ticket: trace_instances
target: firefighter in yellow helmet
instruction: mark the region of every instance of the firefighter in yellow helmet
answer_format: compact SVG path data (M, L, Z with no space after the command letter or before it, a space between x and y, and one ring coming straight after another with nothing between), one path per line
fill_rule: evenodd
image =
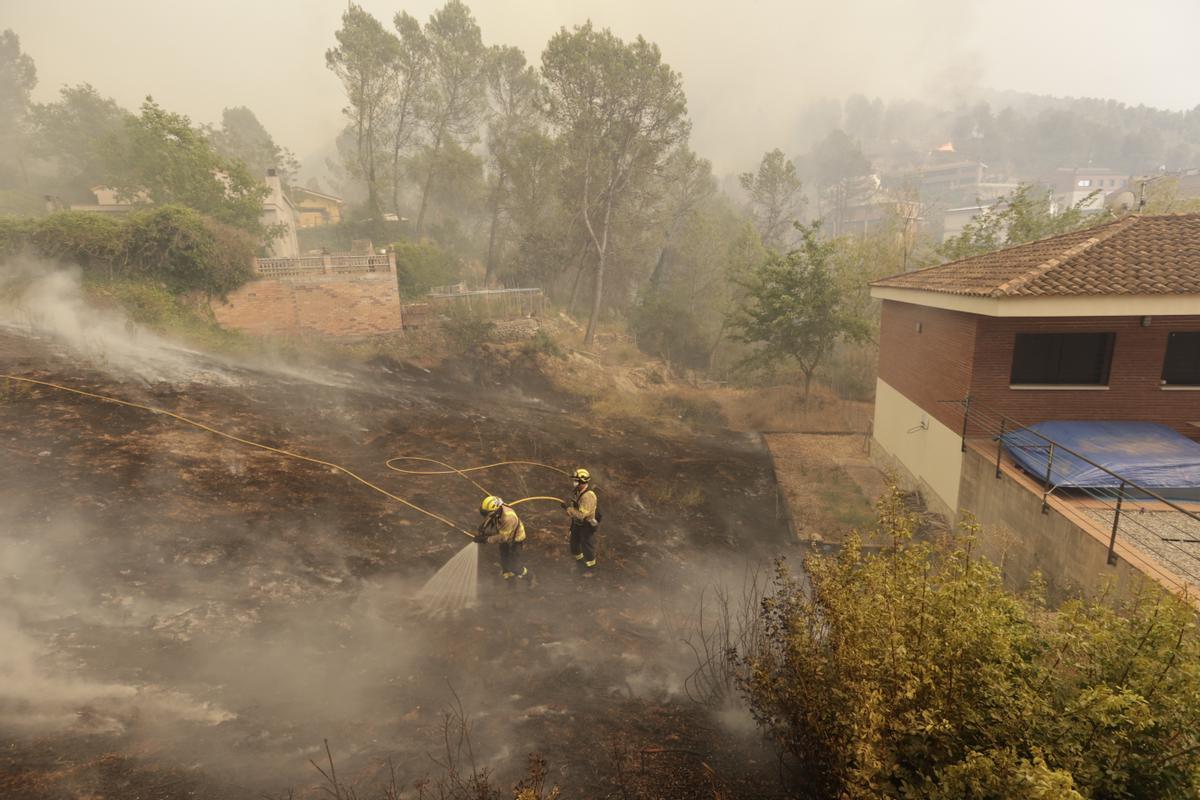
M570 519L570 552L585 577L592 577L597 562L596 541L600 518L597 493L592 485L590 472L586 469L578 468L572 474L574 489L571 499L561 502Z
M481 502L480 513L483 519L474 538L477 544L499 544L502 577L511 588L515 580L527 580L532 587L532 575L524 564L522 552L526 535L524 526L515 511L500 498L495 496L488 496Z

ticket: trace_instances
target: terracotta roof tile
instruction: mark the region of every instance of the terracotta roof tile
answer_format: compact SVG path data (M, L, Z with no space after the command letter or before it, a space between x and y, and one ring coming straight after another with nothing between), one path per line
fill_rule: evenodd
M1022 296L1200 294L1200 213L1156 216L1131 216L1082 231L1076 231L937 266L877 280L871 286L986 297Z

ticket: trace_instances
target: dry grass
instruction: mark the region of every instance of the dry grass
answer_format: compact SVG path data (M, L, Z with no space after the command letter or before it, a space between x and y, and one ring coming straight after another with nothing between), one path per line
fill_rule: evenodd
M872 414L872 403L841 400L824 386L814 386L809 401L805 404L798 386L776 386L763 388L716 388L707 393L718 402L731 427L741 430L760 431L827 432L848 432L865 433L869 431Z
M765 438L774 459L777 475L789 507L796 532L801 539L828 542L840 542L852 530L867 531L874 523L873 498L866 497L844 468L843 464L860 462L865 459L863 439L859 436L795 434L772 434Z

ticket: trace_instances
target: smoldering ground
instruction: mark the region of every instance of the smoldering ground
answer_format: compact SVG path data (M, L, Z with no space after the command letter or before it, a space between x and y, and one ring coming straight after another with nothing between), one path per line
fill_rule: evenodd
M719 577L736 586L744 559L760 560L786 546L765 454L745 438L713 433L684 440L575 418L546 396L541 404L497 402L495 387L452 383L433 376L358 368L350 389L242 367L235 383L190 377L156 381L48 337L40 338L0 333L0 369L174 409L245 436L347 465L423 506L471 526L479 492L464 480L389 474L382 463L395 454L425 454L462 466L521 456L536 444L554 462L586 462L598 474L605 510L600 577L584 585L565 553L565 526L559 509L524 505L530 565L542 581L534 593L506 592L496 574L494 547L481 550L481 606L451 617L429 618L411 600L417 588L466 541L455 532L321 467L256 452L139 411L8 382L0 408L0 532L3 671L14 678L0 695L6 754L0 768L6 794L34 798L172 784L157 796L258 796L262 791L309 790L320 777L307 763L329 738L342 779L370 788L392 764L406 782L438 770L444 708L457 704L471 718L474 761L509 782L522 770L526 752L541 752L551 764L552 778L578 797L602 796L613 779L611 743L633 748L683 742L693 752L725 751L721 769L752 775L757 767L735 757L731 729L691 701L687 684L696 655L684 642L700 591ZM487 485L503 495L564 494L561 476L526 469L488 473ZM699 499L685 506L663 501L665 484L694 487ZM59 766L46 768L37 753L52 752Z

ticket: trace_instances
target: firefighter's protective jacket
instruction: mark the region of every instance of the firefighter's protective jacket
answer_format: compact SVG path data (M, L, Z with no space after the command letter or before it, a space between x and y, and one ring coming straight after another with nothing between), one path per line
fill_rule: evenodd
M597 526L596 512L598 505L598 499L595 491L589 487L580 487L581 491L577 489L572 503L568 506L567 511L573 523L585 523L593 526Z
M487 536L486 542L490 544L520 542L525 540L526 534L523 524L514 510L504 505L499 513L493 514L484 520L480 527L479 531Z

